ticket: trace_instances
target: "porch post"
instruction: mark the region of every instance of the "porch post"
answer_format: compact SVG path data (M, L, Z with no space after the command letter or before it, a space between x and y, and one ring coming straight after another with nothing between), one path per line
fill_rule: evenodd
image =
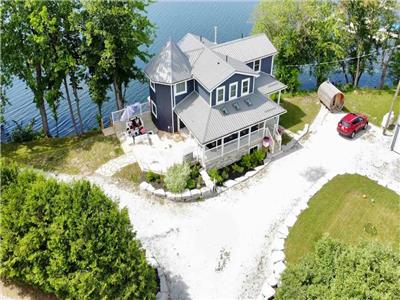
M237 134L238 135L237 140L237 150L239 150L240 146L240 131L238 131Z
M248 131L248 146L250 146L250 142L251 130L251 125L248 129L249 133Z
M280 89L278 96L278 105L280 105L281 91ZM276 125L279 125L279 121L280 117L278 114L277 118Z
M221 138L221 158L224 154L224 138Z

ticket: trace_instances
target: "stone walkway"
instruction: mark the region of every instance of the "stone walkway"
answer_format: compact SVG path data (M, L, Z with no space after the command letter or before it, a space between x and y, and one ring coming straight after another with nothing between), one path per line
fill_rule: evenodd
M136 159L133 153L128 153L123 155L109 161L98 168L95 172L95 174L107 177L110 177L127 165L132 164L136 162Z
M174 203L164 200L148 199L123 189L107 178L99 175L111 174L111 171L101 171L87 178L102 187L106 194L128 208L131 221L143 246L155 256L165 271L172 299L240 299L257 297L266 278L272 274L270 253L279 228L297 205L300 198L311 197L315 192L314 187L319 186L338 174L351 173L363 174L400 193L400 155L389 151L390 137L381 136L381 130L372 126L365 132L361 132L352 140L339 136L336 132L336 124L344 114L331 114L322 109L301 143L275 160L264 170L249 180L215 197L204 201L192 203ZM70 180L75 177L60 175L59 179Z

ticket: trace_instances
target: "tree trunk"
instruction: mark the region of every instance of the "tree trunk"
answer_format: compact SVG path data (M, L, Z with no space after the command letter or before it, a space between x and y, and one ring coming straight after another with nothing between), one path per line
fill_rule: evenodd
M65 76L63 80L66 94L66 96L68 105L72 121L75 132L78 136L80 134L78 130L74 115L74 114L71 101L68 87L66 78Z
M101 105L98 105L98 114L97 118L98 124L100 129L103 129L103 124L102 109Z
M78 96L77 87L76 83L72 82L72 88L76 104L78 118L79 122L80 130L81 133L84 133L84 131L82 119L80 111L80 100Z
M117 109L120 110L124 108L124 101L122 93L122 86L120 82L118 82L117 77L118 76L114 75L113 85L115 93L116 99Z
M385 59L385 53L387 51L383 51L382 56L382 60L381 64L382 68L382 72L381 74L379 87L381 90L384 86L385 81L389 64L393 51L391 51L389 50L388 56L386 60Z
M40 64L36 64L36 80L37 90L35 93L35 98L36 106L38 107L41 117L42 127L44 132L47 137L51 137L51 136L48 124L48 120L46 111L45 107L44 96L42 85L42 75L41 66Z
M343 73L344 73L346 84L349 84L349 79L346 71L346 67L344 66L346 66L344 62L341 63Z
M356 72L354 78L353 87L355 90L358 86L359 79L360 73L359 75L360 71L360 56L358 52L357 55L357 61Z

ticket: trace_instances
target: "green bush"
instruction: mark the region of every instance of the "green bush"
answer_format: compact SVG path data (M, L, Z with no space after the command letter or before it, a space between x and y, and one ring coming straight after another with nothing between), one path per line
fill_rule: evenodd
M21 123L19 123L15 121L12 122L14 122L16 126L11 133L11 141L17 143L27 142L32 141L39 138L43 136L43 134L38 132L35 132L33 128L36 119L32 119L30 123L25 126Z
M196 180L195 180L191 178L189 178L186 185L186 188L192 190L190 189L195 189L197 186Z
M190 167L188 163L184 162L183 164L174 164L173 166L169 167L167 171L164 179L164 183L167 190L172 191L170 192L178 193L182 192L186 188L188 180L190 177L190 171L191 173Z
M233 172L240 173L240 174L244 172L244 167L239 165L236 163L231 166L233 167L231 167Z
M212 168L208 170L208 173L210 177L215 183L219 185L223 183L224 179L221 175L219 171L215 168Z
M155 173L152 171L148 171L145 176L147 182L151 183L152 182L159 182L161 180L161 176L159 174Z
M367 244L356 247L343 244L324 236L317 244L315 250L312 254L302 258L298 264L290 265L284 272L281 278L282 282L277 291L274 299L398 299L400 294L399 276L400 272L400 253L375 243Z
M239 164L247 170L252 169L253 167L253 162L252 155L250 154L245 154L241 159L239 163Z
M55 294L59 299L154 299L157 292L157 276L155 270L147 264L144 251L132 228L127 209L120 210L117 204L104 195L100 189L86 181L80 181L73 183L60 183L53 179L48 179L36 172L28 169L20 169L13 163L1 161L0 172L2 181L0 202L1 206L0 231L1 240L0 251L0 276L12 281L23 282L37 287L46 292Z
M259 149L255 151L251 154L252 168L253 166L253 168L259 165L263 164L263 160L264 160L266 155L264 151Z

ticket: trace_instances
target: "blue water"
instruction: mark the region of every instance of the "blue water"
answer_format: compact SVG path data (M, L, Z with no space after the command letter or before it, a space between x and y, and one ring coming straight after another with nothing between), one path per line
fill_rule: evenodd
M257 3L252 1L236 2L195 2L190 1L186 2L160 2L152 4L148 9L148 15L151 21L156 24L156 38L149 51L156 54L169 38L177 41L188 32L203 36L212 41L214 37L214 26L218 26L218 43L240 38L242 34L245 36L250 34L252 27L252 15ZM34 104L32 93L21 80L15 79L13 87L6 92L12 105L7 106L5 113L6 123L5 130L6 136L14 126L13 120L26 123L35 118L35 129L41 129L39 113ZM90 99L86 85L82 83L83 89L78 93L81 100L81 112L85 128L90 129L97 125L96 119L97 109ZM74 133L66 100L61 100L58 110L59 120L59 135L64 136ZM144 102L148 95L147 85L132 81L129 85L126 95L126 102L131 103L139 101ZM110 99L103 105L103 115L107 125L112 111L116 110L114 92L110 89L108 94ZM378 71L373 75L362 75L360 86L376 86L380 75ZM310 89L315 88L315 80L305 71L301 76L302 89ZM49 124L52 135L56 134L55 121L48 110ZM344 76L340 73L331 75L331 80L344 82Z

